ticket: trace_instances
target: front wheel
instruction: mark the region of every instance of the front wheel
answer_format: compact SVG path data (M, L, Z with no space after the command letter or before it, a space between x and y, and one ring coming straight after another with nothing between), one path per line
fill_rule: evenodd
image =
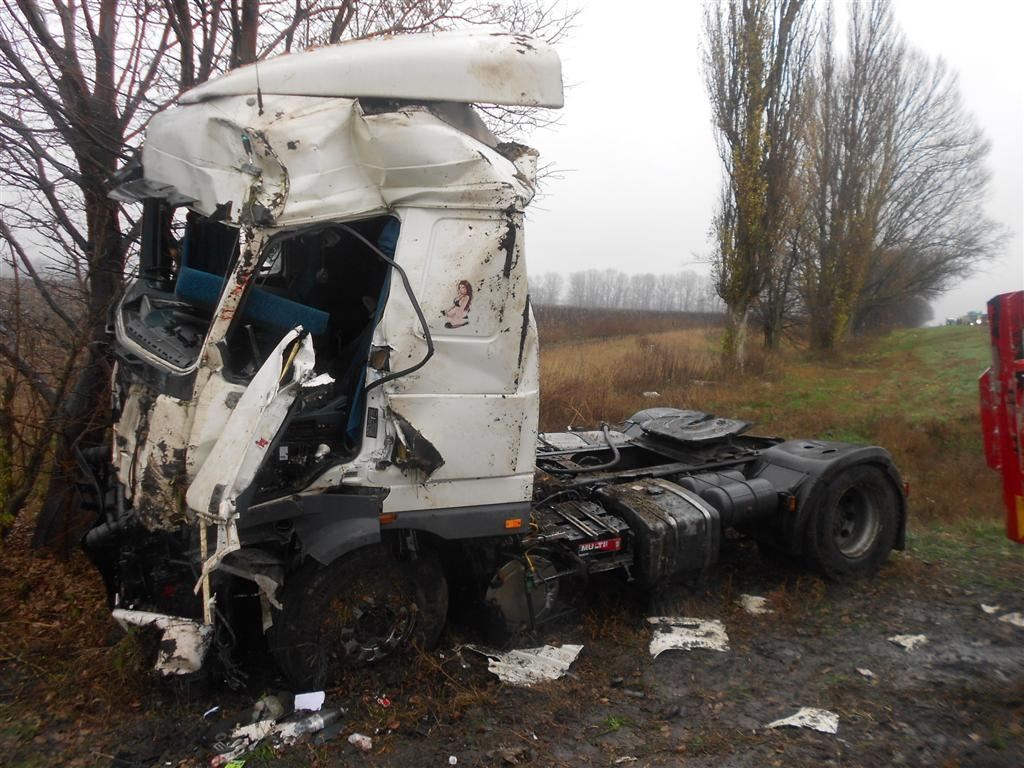
M295 574L282 590L282 607L270 632L270 645L279 666L297 690L316 690L339 682L348 668L378 661L412 647L431 648L437 643L444 625L448 603L447 584L440 564L427 552L411 560L399 560L383 545L375 545L355 551L326 566L315 564Z
M899 501L897 489L882 469L872 465L848 467L831 480L826 491L824 502L808 522L805 552L810 564L828 578L842 580L874 575L887 560L895 544L899 522Z

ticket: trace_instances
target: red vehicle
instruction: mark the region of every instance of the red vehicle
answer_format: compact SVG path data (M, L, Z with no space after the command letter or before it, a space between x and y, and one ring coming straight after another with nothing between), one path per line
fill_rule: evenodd
M980 377L979 384L985 452L988 465L1002 474L1008 538L1024 544L1024 447L1021 442L1024 435L1024 290L995 296L988 301L988 311L993 363Z

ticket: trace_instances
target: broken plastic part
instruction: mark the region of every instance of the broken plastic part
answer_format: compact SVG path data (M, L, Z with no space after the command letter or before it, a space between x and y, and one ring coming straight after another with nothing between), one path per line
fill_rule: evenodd
M118 608L112 612L113 618L126 629L128 625L143 627L155 627L163 632L159 647L155 669L165 675L182 675L200 671L213 637L213 626L190 619L152 612L127 610Z
M913 651L919 647L927 644L928 638L924 635L917 635L902 634L892 636L888 638L889 642L893 643L902 647L908 652Z
M704 649L725 652L729 650L729 641L722 621L680 617L650 617L646 620L655 627L649 648L652 657L656 658L666 650L687 650Z
M565 675L582 650L583 645L567 645L559 647L547 645L543 647L502 651L471 645L463 646L488 658L488 670L498 676L500 680L515 685L527 687L537 683L559 679Z
M366 752L372 750L373 744L371 737L357 733L353 733L348 738L348 742L360 750Z
M806 728L829 734L836 734L838 730L838 724L839 718L837 714L827 710L804 707L792 716L774 721L765 727L772 729L782 727L789 727Z
M737 604L743 608L748 613L752 615L764 615L773 613L774 611L767 607L767 599L764 597L745 594L741 594L740 598L737 600Z
M330 97L364 97L560 108L563 103L561 68L557 54L547 43L521 34L462 31L448 31L439 33L395 35L341 43L263 61L256 65L241 67L224 76L209 81L185 93L179 101L188 104L234 95L279 94Z

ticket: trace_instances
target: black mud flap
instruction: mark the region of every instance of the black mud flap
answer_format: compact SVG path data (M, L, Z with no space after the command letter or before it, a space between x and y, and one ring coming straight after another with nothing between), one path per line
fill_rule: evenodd
M897 493L900 505L898 526L894 548L902 551L905 547L907 505L902 478L889 453L881 447L817 440L790 440L763 450L749 477L768 479L778 492L790 494L796 497L795 509L779 520L777 527L779 542L790 554L797 555L802 553L805 529L809 518L823 502L831 480L844 470L859 465L875 465L883 471Z

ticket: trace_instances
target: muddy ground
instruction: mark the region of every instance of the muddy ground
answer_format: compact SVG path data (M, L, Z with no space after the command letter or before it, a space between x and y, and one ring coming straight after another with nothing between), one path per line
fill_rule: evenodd
M932 533L918 538L919 552L896 555L875 579L849 587L827 584L798 570L763 562L752 544L729 542L721 564L701 593L679 587L652 605L616 582L595 584L580 617L545 633L544 642L585 645L569 676L533 689L510 688L488 673L484 659L457 646L476 637L457 623L448 628L439 649L354 674L343 689L328 691L327 708L344 707L343 731L325 744L301 743L278 752L265 745L249 756L246 766L446 766L453 755L459 766L685 765L690 766L1024 766L1024 630L998 619L1005 613L1024 610L1024 555L999 543L977 545ZM146 668L144 641L119 635L105 617L98 582L78 557L65 564L8 549L0 565L0 765L207 766L213 753L206 734L225 719L242 715L260 695L284 685L267 664L252 669L248 691L161 682ZM649 612L721 619L728 630L730 651L669 651L655 660L646 651L651 635L644 618ZM766 730L764 725L806 706L825 708L840 715L837 735L794 729ZM775 613L752 617L735 603L741 593L764 595ZM928 643L911 653L887 641L893 634L925 634ZM373 736L373 751L360 753L346 739L354 731ZM204 722L203 713L217 705L221 709ZM981 603L1001 606L990 616Z

